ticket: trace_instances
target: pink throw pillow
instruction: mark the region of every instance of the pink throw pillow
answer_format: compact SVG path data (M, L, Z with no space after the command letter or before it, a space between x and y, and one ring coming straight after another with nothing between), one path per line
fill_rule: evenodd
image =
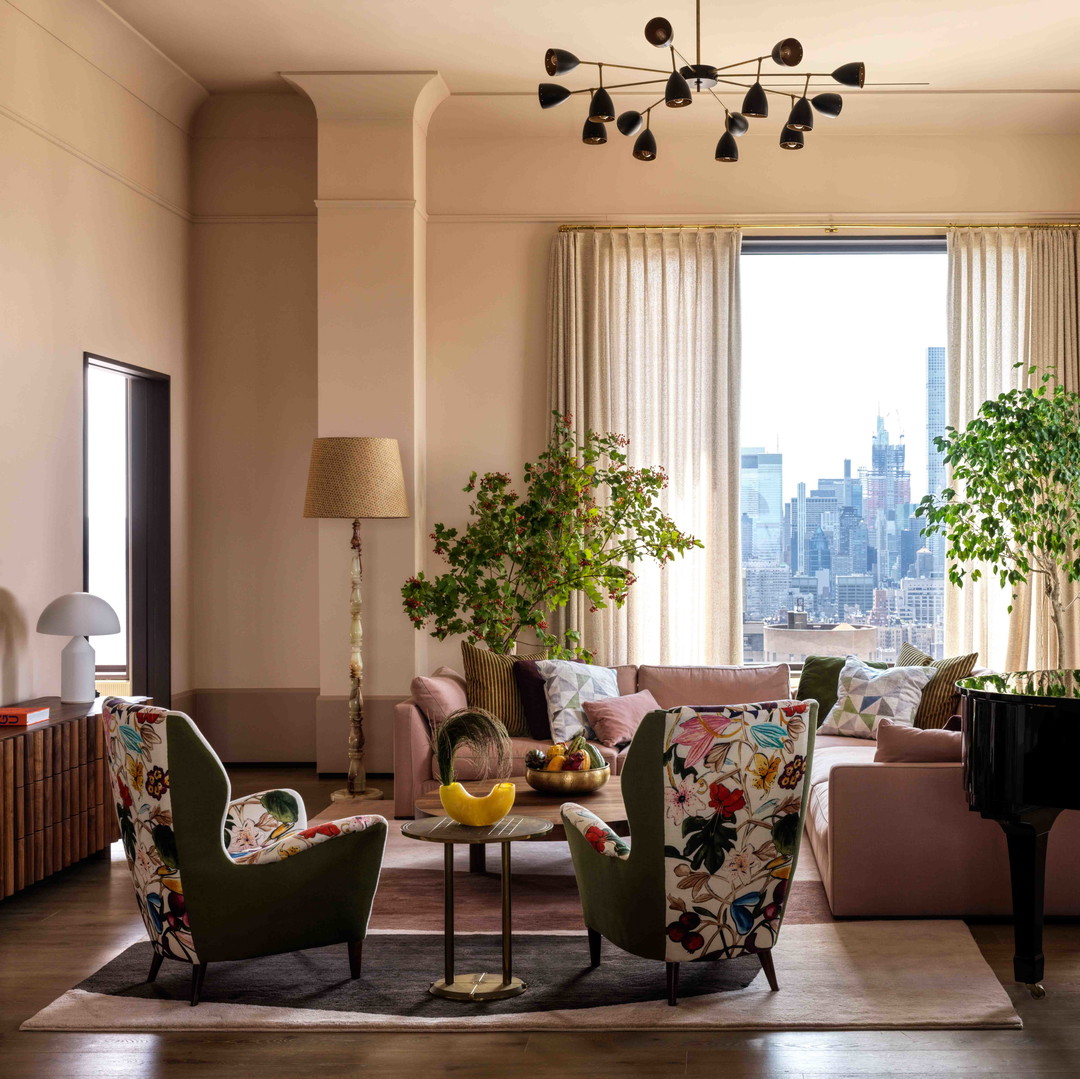
M601 744L612 748L630 742L644 717L660 707L650 691L644 691L622 696L582 702L587 721L594 734L594 740Z
M876 730L877 747L874 762L938 763L943 762L959 762L962 758L962 732L942 729L921 729L886 719L881 719Z
M466 685L464 677L449 667L441 666L430 676L418 676L413 678L410 691L413 699L427 720L433 731L452 713L467 706Z

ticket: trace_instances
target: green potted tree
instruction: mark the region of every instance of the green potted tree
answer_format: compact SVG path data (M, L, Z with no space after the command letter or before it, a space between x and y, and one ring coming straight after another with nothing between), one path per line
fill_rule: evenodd
M553 434L540 458L524 466L524 495L517 494L507 473L472 474L464 490L475 495L469 510L472 519L462 530L439 523L431 534L435 551L449 565L447 572L429 578L422 572L408 579L402 589L404 609L417 630L430 624L433 637L463 635L501 654L512 651L521 632L530 629L553 658L592 659L575 630L557 636L548 625L551 612L565 605L576 591L584 592L594 609L623 604L636 578L632 566L645 558L665 563L703 543L681 531L656 503L668 480L661 467L636 468L627 463L627 436L589 431L580 443L570 428L570 416L554 413Z
M950 427L935 443L952 469L953 487L923 498L915 513L926 520L923 534L947 537L948 578L957 586L980 579L985 564L1005 587L1038 580L1047 598L1056 635L1059 665L1067 654L1062 580L1080 581L1080 396L1044 375L1037 386L1010 390L984 403L962 432Z

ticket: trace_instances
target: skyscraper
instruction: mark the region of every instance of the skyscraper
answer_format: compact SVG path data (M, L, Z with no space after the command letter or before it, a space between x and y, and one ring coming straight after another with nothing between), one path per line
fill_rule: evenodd
M902 519L907 516L910 499L910 474L905 467L905 448L902 434L898 443L891 442L883 417L878 416L876 433L872 443L872 467L868 470L862 470L864 515L872 545L877 552L876 571L878 583L897 575L900 558L899 535L903 525L898 525L898 516Z
M928 493L937 494L945 487L946 481L943 453L935 446L934 439L945 434L946 422L946 350L942 347L933 346L927 348L927 467ZM940 534L927 537L926 543L931 555L932 576L944 576L945 550L945 537Z
M782 476L782 454L767 454L762 447L743 448L741 456L741 496L743 520L749 524L749 544L744 536L743 557L760 561L779 562L783 561L783 520L784 514Z

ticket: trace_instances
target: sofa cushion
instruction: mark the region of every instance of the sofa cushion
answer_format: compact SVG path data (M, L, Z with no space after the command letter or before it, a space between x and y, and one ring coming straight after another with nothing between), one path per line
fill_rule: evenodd
M411 683L410 694L433 730L454 712L467 706L466 685L464 677L449 667L441 666L431 676L416 676Z
M936 673L924 691L915 718L915 726L924 729L941 729L946 725L951 716L959 711L960 694L955 682L971 675L978 658L978 652L937 660L906 642L901 647L898 657L898 665L927 665L933 667Z
M804 660L797 691L795 695L798 700L817 700L819 705L818 722L820 726L836 703L838 692L839 677L845 663L844 657L809 655ZM885 662L867 661L867 665L873 668L884 670L888 666Z
M615 747L629 743L646 714L658 709L657 701L647 689L637 693L593 701L582 702L588 724L593 733L594 740L600 745Z
M934 675L933 668L922 666L895 667L885 670L874 669L854 656L849 656L840 674L838 699L820 729L825 733L843 735L863 739L873 739L880 719L885 718L912 725L923 691Z
M739 666L683 667L643 665L638 668L637 689L650 691L661 708L666 709L686 705L736 705L790 699L789 667L785 664L756 667Z
M488 776L484 776L484 770L479 759L470 755L469 747L465 746L454 758L455 777L456 781L465 782L491 777L493 784L498 777L493 777L489 771ZM511 737L511 776L522 778L525 774L525 756L532 749L546 749L551 742L519 737ZM618 753L613 748L597 745L598 750L611 767L613 774L618 774ZM437 771L433 758L432 765L432 778L438 780Z
M565 742L583 732L591 739L592 736L583 707L585 701L618 696L617 676L613 669L594 665L555 660L538 661L537 667L544 677L552 742Z
M874 760L878 762L909 762L913 763L958 762L962 760L962 732L942 729L922 729L911 727L888 720L881 720L877 732L877 747Z
M461 646L469 707L483 709L502 720L512 738L527 736L525 716L512 673L513 664L525 659L543 660L547 651L535 651L519 656L495 653L462 640Z
M823 740L819 737L816 741L810 772L810 782L812 787L828 782L831 771L835 766L852 764L867 765L873 764L876 745L872 742L848 738L836 740L845 744L838 746L830 746L823 749L821 744Z
M625 696L636 692L639 688L637 684L638 668L636 664L628 664L613 667L616 673L619 694Z

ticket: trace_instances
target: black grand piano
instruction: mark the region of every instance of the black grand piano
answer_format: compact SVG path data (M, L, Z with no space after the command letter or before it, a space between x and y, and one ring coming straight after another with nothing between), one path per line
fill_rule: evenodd
M1071 766L1080 747L1080 670L1059 670L976 676L960 681L963 741L963 776L969 807L1001 825L1008 842L1015 934L1014 975L1036 997L1044 997L1042 941L1045 867L1048 833L1061 810L1080 809L1080 784Z

